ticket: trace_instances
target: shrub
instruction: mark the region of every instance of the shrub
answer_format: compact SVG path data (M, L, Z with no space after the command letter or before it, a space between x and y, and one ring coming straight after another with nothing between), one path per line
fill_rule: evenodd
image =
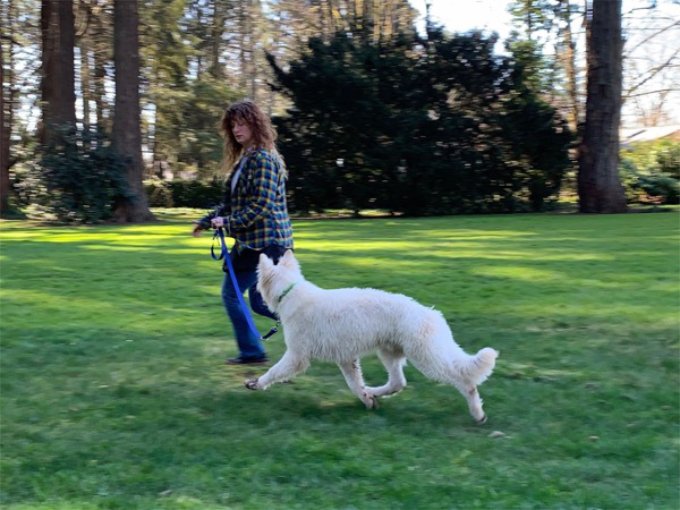
M635 186L643 191L648 197L655 197L660 204L680 204L680 184L678 180L666 174L658 174L660 175L640 176Z
M32 163L27 163L22 170L18 170L17 191L23 205L27 205L28 218L52 221L86 223L95 223L111 218L114 199L121 196L131 197L123 177L128 161L116 152L102 133L88 136L81 136L74 130L60 130L50 144L37 149Z
M416 34L403 34L379 44L338 32L329 42L316 37L308 40L309 51L290 64L287 70L278 65L273 55L268 57L281 91L294 102L285 117L274 118L280 136L282 152L290 169L290 209L297 212L341 208L356 210L378 208L410 215L534 211L546 210L558 196L562 177L569 164L570 132L553 107L543 100L534 69L539 49L532 47L512 47L512 56L504 59L492 54L497 39L477 33L453 36L430 28L425 49Z
M174 207L174 202L172 196L172 192L165 181L158 179L150 179L144 181L144 186L150 207Z
M680 144L667 140L648 142L635 144L623 150L621 154L620 171L627 195L630 201L645 203L674 204L680 203Z
M152 207L186 207L206 209L211 208L223 199L224 191L224 187L222 179L218 178L214 178L208 181L190 180L183 180L163 181L155 179L145 181L145 188L149 202Z

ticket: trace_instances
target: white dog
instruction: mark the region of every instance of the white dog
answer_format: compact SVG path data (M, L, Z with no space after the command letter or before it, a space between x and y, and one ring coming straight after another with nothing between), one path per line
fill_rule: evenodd
M491 375L498 353L492 348L483 348L474 356L466 354L454 340L451 331L441 313L421 305L411 298L378 290L353 288L332 290L324 290L305 280L292 251L287 251L276 266L266 255L260 255L257 287L269 308L281 318L287 350L279 362L258 379L246 381L246 387L251 390L264 389L275 383L286 381L307 368L312 358L336 362L340 368L350 388L368 408L378 407L377 398L397 393L407 385L402 369L407 358L428 378L455 386L467 400L471 416L480 423L485 423L486 419L477 387ZM387 384L377 387L365 387L360 366L361 357L376 350L389 375Z

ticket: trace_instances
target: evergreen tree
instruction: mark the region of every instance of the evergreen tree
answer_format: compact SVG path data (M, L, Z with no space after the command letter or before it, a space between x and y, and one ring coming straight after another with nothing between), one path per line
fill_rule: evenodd
M536 72L530 71L534 53L518 53L506 62L493 55L494 38L486 38L477 33L450 37L437 27L430 27L425 41L410 33L381 43L356 40L340 33L327 43L320 39L309 40L309 53L291 64L287 73L271 58L281 89L294 104L285 118L277 120L291 174L292 206L299 210L321 210L327 207L349 207L356 211L368 207L381 207L414 215L460 212L486 212L542 209L559 189L560 180L568 161L566 150L570 139L568 128L558 120L554 109L539 98Z

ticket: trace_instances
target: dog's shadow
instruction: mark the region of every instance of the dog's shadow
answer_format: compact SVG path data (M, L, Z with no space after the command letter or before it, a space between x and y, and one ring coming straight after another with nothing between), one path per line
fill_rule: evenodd
M277 385L264 391L250 391L245 388L233 388L227 391L222 400L222 404L249 410L248 414L265 415L271 418L287 418L296 417L304 419L308 418L325 419L333 422L336 418L345 422L349 415L364 415L369 411L365 409L365 405L347 390L347 395L335 395L331 398L327 395L315 393L308 385L297 382L290 382Z
M261 427L264 419L268 422L296 422L296 426L305 428L305 422L312 428L321 425L340 425L344 427L388 426L393 431L413 435L420 435L427 432L412 428L414 423L430 424L426 428L442 426L448 432L451 427L474 430L479 427L471 421L463 402L454 409L449 405L443 406L425 399L416 398L416 388L407 388L399 394L385 399L380 399L380 408L369 410L347 389L334 384L326 387L320 392L315 392L308 381L295 380L291 383L283 383L264 391L251 391L244 388L229 388L215 404L218 409L233 408L245 427ZM457 397L452 393L449 397L455 401Z

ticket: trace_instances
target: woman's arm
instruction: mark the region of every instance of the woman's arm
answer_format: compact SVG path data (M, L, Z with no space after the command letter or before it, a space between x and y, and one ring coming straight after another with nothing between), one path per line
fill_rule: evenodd
M219 217L224 214L225 208L224 202L222 203L214 209L208 214L204 216L199 220L193 221L194 227L192 233L193 237L199 237L202 230L207 230L216 226L212 223L214 219Z

